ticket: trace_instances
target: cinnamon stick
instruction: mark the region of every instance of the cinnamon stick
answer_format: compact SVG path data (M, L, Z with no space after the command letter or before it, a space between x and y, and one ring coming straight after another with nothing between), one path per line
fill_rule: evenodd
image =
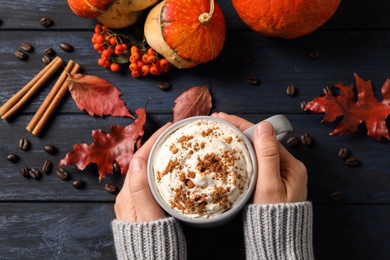
M61 58L57 56L44 68L26 85L20 90L3 105L0 109L0 114L2 119L6 120L21 108L36 92L55 72L62 66L63 62Z
M44 101L39 108L26 128L28 131L32 132L32 131L35 127L43 115L54 98L57 94L61 87L63 85L67 78L68 74L72 69L74 65L75 64L73 60L70 60L62 73Z
M30 132L35 135L38 136L49 119L62 99L65 94L67 93L69 84L69 74L75 74L80 70L80 65L71 60L70 60L67 66L63 72L55 85L29 124L26 128Z

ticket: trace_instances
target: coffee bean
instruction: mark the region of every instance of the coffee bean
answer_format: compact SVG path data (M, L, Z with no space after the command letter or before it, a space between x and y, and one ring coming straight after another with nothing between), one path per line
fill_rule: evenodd
M299 139L297 137L293 136L287 139L287 145L290 147L296 147L299 143Z
M68 172L62 168L58 168L56 172L57 176L62 180L66 180L70 179L70 176Z
M42 166L42 172L46 174L50 173L52 169L52 163L50 161L46 160L45 160Z
M44 55L42 58L42 62L47 65L48 64L52 61L51 57L47 55Z
M50 18L44 17L42 19L41 17L40 24L44 27L50 27L53 23L53 22Z
M342 159L347 159L347 158L349 155L349 151L346 147L342 147L342 149L341 147L338 153L338 156Z
M28 57L26 53L25 53L21 50L16 50L14 53L17 58L21 60L26 60Z
M74 50L73 46L68 43L62 42L60 44L60 48L65 51L68 52L72 52Z
M85 186L85 182L84 181L80 179L75 179L77 180L74 180L72 184L75 188L80 189L84 187Z
M171 88L171 84L168 82L158 82L157 87L162 90L167 90Z
M19 148L22 150L26 151L30 148L30 144L29 140L25 138L21 138L19 141Z
M29 174L31 178L35 179L39 179L41 178L41 174L39 170L35 168L32 168L29 170Z
M346 159L346 165L349 167L353 167L351 168L359 166L360 162L357 158L353 157L349 157L351 158Z
M247 56L244 56L240 58L239 62L241 66L247 66L251 64L252 63L252 59L251 58Z
M58 149L53 145L45 145L44 148L44 150L48 153L53 155L57 153L58 151Z
M19 160L19 156L17 155L12 153L12 154L7 155L7 160L13 163L15 163Z
M104 187L105 190L111 193L116 193L117 191L117 187L113 184L105 184Z
M22 176L28 178L30 177L29 173L30 169L26 166L23 166L21 169Z
M55 55L55 51L51 48L50 47L45 49L45 54L51 56Z
M23 42L20 44L20 48L25 51L29 52L33 52L34 49L32 45L27 42Z
M121 174L121 171L119 163L116 161L114 161L113 166L113 173L116 174Z
M309 57L313 59L315 59L319 58L320 54L318 50L313 50L309 53Z
M306 101L302 101L300 104L300 108L304 111L306 110L307 102Z
M291 84L291 85L288 86L286 90L287 95L292 96L294 96L296 92L296 90L295 86Z
M339 200L343 199L344 195L341 191L336 191L331 194L331 199L335 201L339 201Z
M310 135L306 133L301 136L301 141L304 145L309 146L312 144L312 139Z
M253 76L247 76L246 79L246 81L248 84L255 85L259 84L260 81L257 77Z

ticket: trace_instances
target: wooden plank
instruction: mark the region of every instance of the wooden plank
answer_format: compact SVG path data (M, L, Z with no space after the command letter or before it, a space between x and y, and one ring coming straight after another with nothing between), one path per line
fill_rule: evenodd
M169 73L160 77L150 77L139 79L132 78L126 65L121 73L113 73L97 65L98 55L89 44L91 34L87 32L52 32L46 36L36 33L26 35L22 32L7 32L7 38L0 38L0 70L3 75L7 75L6 79L0 83L0 103L2 104L35 76L43 66L41 59L43 51L46 47L53 47L65 61L72 59L81 64L82 73L99 76L117 86L123 93L122 97L129 107L134 110L139 107L143 107L149 98L148 111L155 113L169 113L177 96L190 87L208 84L214 100L213 104L214 110L235 113L245 113L249 111L256 113L302 113L299 103L304 100L308 101L320 95L324 87L339 83L349 85L354 83L354 71L365 80L372 80L376 94L381 99L380 88L387 78L390 61L383 53L390 53L390 34L379 31L362 32L362 31L323 32L296 40L286 41L275 39L268 39L249 32L230 32L225 48L217 59L209 63L187 70L172 69ZM36 111L57 79L58 73L34 97L20 112L31 113ZM15 58L13 52L18 47L21 39L28 41L36 47L36 51L30 55L30 59L26 63ZM68 97L61 105L60 113L79 113L72 99ZM76 47L74 53L66 53L60 50L58 46L61 41L67 41ZM242 55L247 55L253 59L253 65L245 67L240 66L238 61ZM163 91L157 88L158 81L169 81L173 87L170 91ZM286 95L286 87L292 83L298 90L298 95L292 98ZM258 85L249 85L244 79L249 75L256 76L262 82ZM320 50L320 57L315 60L309 58L310 50ZM242 51L236 51L243 43L246 48Z
M97 170L93 165L84 171L77 170L75 166L65 167L75 178L81 178L87 182L88 186L83 190L77 190L71 186L71 182L65 182L58 179L54 172L38 181L23 178L20 173L20 168L24 165L40 168L45 159L49 159L56 165L65 154L73 150L73 144L80 143L92 143L91 130L96 129L102 129L108 133L111 124L120 125L126 125L132 122L128 119L108 117L104 118L96 118L85 115L61 115L55 116L45 130L41 138L34 137L24 129L31 116L19 116L15 122L9 123L1 122L2 142L0 149L0 157L2 161L2 177L4 181L0 182L0 200L6 201L17 200L24 200L65 201L69 200L84 201L114 201L114 196L103 189L103 184L112 182L121 187L124 176L110 175L99 184ZM359 129L358 134L341 137L328 135L337 124L320 124L322 116L309 114L299 115L289 114L287 115L294 127L294 131L291 135L299 137L304 133L309 133L314 141L313 147L306 147L302 145L294 149L288 148L291 153L306 164L309 174L309 199L319 204L340 204L359 203L388 204L390 196L388 186L390 182L390 164L388 160L388 148L389 142L378 142L365 136L365 129ZM172 119L172 114L148 114L147 122L145 128L145 140L156 130L161 126ZM338 158L338 150L344 146L349 148L354 156L361 160L362 164L357 168L350 168L346 166L344 161ZM27 152L22 151L17 147L20 137L25 137L31 141L33 147ZM239 114L243 117L253 122L261 121L271 114ZM53 144L59 148L59 154L54 156L48 155L41 148L47 144ZM6 157L10 153L17 153L21 159L18 163L14 164L7 161ZM344 199L336 202L331 200L330 195L336 191L343 191Z
M36 0L33 5L29 0L22 0L15 2L11 0L3 0L0 15L2 22L0 29L50 30L74 29L79 30L92 30L96 23L96 19L86 19L76 16L70 9L66 1L57 0L48 2L44 0ZM363 0L343 0L334 16L322 27L318 30L373 29L389 29L390 23L387 18L390 7L390 3L379 0L372 0L368 2ZM227 28L229 30L250 30L239 18L230 1L218 1L224 14ZM54 25L49 28L43 28L39 22L42 17L49 17L54 21Z
M0 230L2 234L0 238L0 258L5 259L72 259L76 256L80 259L115 259L115 253L110 223L114 217L111 203L0 203ZM390 252L387 245L390 232L388 224L390 213L389 205L376 206L363 205L359 206L314 206L314 250L316 259L386 259ZM245 254L244 247L241 218L239 217L221 227L201 229L183 225L188 247L188 259L243 259Z

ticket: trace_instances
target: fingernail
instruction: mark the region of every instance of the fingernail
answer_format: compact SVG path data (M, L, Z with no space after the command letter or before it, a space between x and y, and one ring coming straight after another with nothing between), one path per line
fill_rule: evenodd
M269 123L265 122L260 124L259 124L256 129L256 133L258 137L265 136L270 136L274 135L274 129L272 125Z
M138 172L142 170L143 164L142 166L142 161L138 158L137 157L133 157L130 163L130 168L131 172Z

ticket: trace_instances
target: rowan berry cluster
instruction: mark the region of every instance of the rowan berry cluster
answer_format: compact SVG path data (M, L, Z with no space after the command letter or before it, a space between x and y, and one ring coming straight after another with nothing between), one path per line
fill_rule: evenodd
M159 75L162 73L168 72L171 65L165 58L157 59L157 54L152 48L148 48L146 52L144 52L136 46L132 46L130 50L131 51L129 59L130 63L129 68L133 77L137 78L141 76L146 76L150 74L155 75Z
M137 41L129 35L120 34L104 25L98 24L94 28L94 33L91 40L93 44L93 48L100 54L100 58L98 60L98 64L103 67L109 69L113 72L116 72L120 70L121 64L130 62L129 69L133 77L136 78L149 75L160 75L161 73L168 72L171 65L167 60L156 53L153 49L148 47L145 43Z

